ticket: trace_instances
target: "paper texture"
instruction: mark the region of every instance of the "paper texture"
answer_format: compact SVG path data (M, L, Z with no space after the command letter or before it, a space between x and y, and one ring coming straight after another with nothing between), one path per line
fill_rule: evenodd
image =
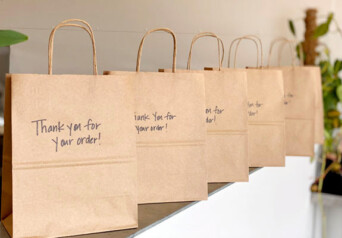
M271 67L283 71L284 85L285 122L286 136L286 155L293 156L314 156L315 122L315 108L316 110L315 102L316 86L316 69L310 67L296 66L284 66L280 67Z
M150 29L143 37L138 50L136 72L105 71L105 74L120 75L132 75L135 97L135 126L137 138L138 184L138 203L158 203L202 200L207 199L207 173L204 155L206 135L205 112L205 99L204 78L202 74L176 72L176 60L177 44L174 32L167 28ZM158 31L166 32L171 35L173 40L173 61L171 73L148 72L140 72L140 67L143 44L148 35Z
M223 71L228 71L237 70L246 71L247 75L247 81L248 101L247 105L248 125L248 149L249 167L285 166L285 127L284 118L285 114L284 101L284 92L282 72L280 70L268 69L255 69L251 68L245 69L240 69L222 68Z
M204 75L205 81L206 114L207 134L207 139L205 155L208 173L208 182L231 182L248 181L249 171L248 163L247 118L247 78L246 73L240 70L220 71L186 70L177 70L177 72L185 72L200 73ZM166 71L172 71L169 69Z
M1 220L13 237L57 237L137 227L137 200L136 196L137 174L133 107L134 103L133 91L129 76L56 75L13 74L7 77L6 86L4 152Z
M153 203L187 201L203 200L207 198L207 173L204 155L206 134L204 77L200 74L188 73L130 72L110 71L105 74L123 75L132 75L135 95L135 130L137 138L138 182L138 203Z
M314 71L314 75L315 95L315 143L319 144L323 144L324 142L324 117L323 100L322 85L321 72L319 67L315 66L304 66Z
M285 137L284 114L284 108L283 97L284 93L282 72L278 70L256 69L247 69L248 95L248 131L249 135L248 139L249 145L249 163L250 167L279 166L285 166Z

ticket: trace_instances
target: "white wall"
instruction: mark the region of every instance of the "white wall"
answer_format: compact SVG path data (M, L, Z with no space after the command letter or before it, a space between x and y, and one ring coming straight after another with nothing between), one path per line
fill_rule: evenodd
M306 7L319 7L319 15L325 15L331 11L336 12L338 20L342 23L342 2L333 0L178 0L171 1L161 0L120 1L116 0L28 0L24 1L14 0L0 0L0 29L8 28L21 31L29 36L29 41L13 46L11 50L10 71L14 73L47 73L47 46L49 34L53 26L62 20L69 18L79 18L87 20L94 27L97 46L99 73L106 69L127 70L134 70L139 42L145 31L155 27L169 27L177 33L178 45L177 67L185 68L190 42L194 34L204 31L213 31L223 38L227 49L231 40L236 37L247 34L256 34L262 38L266 57L270 41L276 37L283 36L290 37L287 20L303 18ZM140 236L147 237L311 237L311 218L312 208L309 201L309 186L313 178L313 169L306 158L287 158L287 168L265 168L252 175L249 183L238 183L212 196L208 202L201 202ZM70 29L57 32L55 43L54 73L78 73L87 74L91 73L91 51L90 42L86 34L78 30ZM154 70L171 66L171 38L165 34L155 34L148 38L144 47L142 63L142 70ZM213 39L203 39L196 44L193 59L193 68L217 65L217 45ZM256 55L252 43L243 43L239 52L239 66L254 66ZM337 33L323 39L333 50L332 57L342 57L342 39ZM302 38L304 23L300 20L296 20L297 34ZM289 53L283 61L289 62Z
M204 31L213 31L223 38L227 49L232 39L245 34L257 34L263 39L265 49L264 56L266 56L270 41L274 38L280 36L290 37L287 20L290 18L297 19L304 16L304 10L309 6L320 7L319 15L326 15L328 11L342 9L342 2L331 0L238 0L176 0L172 1L162 0L121 1L117 0L54 0L0 0L0 28L10 28L21 31L29 35L29 41L12 47L10 71L17 73L47 73L47 49L48 37L52 27L62 20L69 18L79 18L87 20L94 27L97 46L100 73L104 69L134 70L138 45L143 33L150 28L159 27L169 27L176 32L178 40L178 67L185 67L191 38L197 33ZM91 73L91 53L90 42L86 34L74 29L57 32L55 48L54 67L56 73ZM171 61L171 41L169 36L165 34L156 34L147 40L144 48L142 66L144 70L156 70L161 67L170 67ZM206 65L217 66L216 45L213 39L202 39L198 43L194 53L193 62L194 68L201 68ZM239 57L239 66L254 65L256 54L252 44L247 42L242 45ZM338 35L334 34L329 40L333 46L341 50L342 40ZM299 36L303 35L303 23L300 19L296 24ZM342 14L337 18L342 20Z

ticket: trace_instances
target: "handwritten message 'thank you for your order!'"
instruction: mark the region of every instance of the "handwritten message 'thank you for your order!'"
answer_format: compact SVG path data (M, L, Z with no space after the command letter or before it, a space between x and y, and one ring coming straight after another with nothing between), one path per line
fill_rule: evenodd
M148 113L135 113L134 118L136 123L135 127L136 127L137 134L147 133L166 132L167 132L168 128L168 124L175 120L176 120L177 116L174 114L168 111L164 113L159 112L155 111L156 112Z
M255 100L257 101L248 101L247 106L248 104L248 116L250 117L254 117L258 115L260 110L262 109L264 104L259 101L260 100Z
M42 136L45 134L51 134L50 141L55 150L55 152L59 152L61 149L75 146L94 145L101 145L101 123L95 121L90 118L83 122L68 122L59 121L56 123L50 123L48 119L40 119L31 121L32 125L34 125L34 133L38 136Z

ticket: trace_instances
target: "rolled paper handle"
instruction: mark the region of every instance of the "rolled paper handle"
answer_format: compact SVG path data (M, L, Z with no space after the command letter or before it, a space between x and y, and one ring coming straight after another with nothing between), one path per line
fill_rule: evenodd
M298 44L299 48L299 65L303 66L304 64L304 54L303 47L301 43ZM280 46L278 56L278 65L280 64L280 60L282 56L282 53L283 47L286 42L282 42L284 43ZM295 41L291 41L290 39L290 43L292 44L292 49L295 49L295 47L293 43L295 43ZM295 60L296 55L295 51L293 51L293 56Z
M255 45L256 43L257 51L257 67L261 67L263 64L263 53L262 42L260 38L258 36L254 35L246 35L241 37L240 37L233 40L231 44L229 49L228 62L228 67L230 67L230 58L232 48L235 42L238 41L235 51L235 55L234 66L235 67L236 58L237 52L238 47L242 39L248 39L254 41ZM259 49L258 42L260 46L260 56L259 53ZM260 57L261 64L259 64L259 55Z
M175 35L173 31L167 28L155 28L157 29L152 29L147 32L146 32L141 41L139 47L137 58L136 68L136 72L138 72L140 71L141 57L143 45L145 40L148 35L154 32L161 31L166 32L172 35L173 41L173 46L174 44L173 51L173 57L172 72L174 73L176 70L176 62L177 44Z
M90 37L92 42L93 54L93 74L96 75L98 74L97 65L96 49L95 44L95 40L92 28L91 27L88 23L82 20L78 19L70 19L64 21L60 23L51 31L49 39L48 50L48 74L51 75L52 73L52 66L53 54L54 36L56 31L60 28L69 26L76 27L80 28L84 30L88 33ZM86 25L87 26L78 25L80 24L68 23L71 22L80 22Z
M222 63L224 59L224 44L221 38L219 37L215 34L211 32L203 32L194 36L194 37L192 40L189 53L187 65L187 70L190 70L191 66L192 51L194 43L200 38L205 37L213 37L217 39L218 43L218 53L219 65L219 69L220 71L222 67ZM221 55L220 44L222 48L222 56L221 58L220 53Z
M89 23L84 20L80 19L68 19L61 22L62 23L69 23L78 22L75 24L80 23L84 24L87 28L88 28L91 33L93 33L92 27L91 27Z
M260 50L260 63L259 67L262 67L263 65L264 60L263 59L263 45L261 40L260 37L259 37L256 35L251 34L251 35L244 36L250 38L251 38L258 41L259 42Z
M234 63L234 67L235 69L236 61L237 51L239 44L242 39L245 39L250 40L254 42L257 50L257 65L255 66L259 67L259 47L257 41L251 37L250 37L245 36L234 39L231 43L229 48L228 59L228 68L230 67L230 63L231 53L233 46L236 41L239 41L236 47L235 52Z
M272 55L272 51L275 44L277 43L281 43L286 44L290 47L292 62L292 66L296 65L295 64L295 55L293 49L293 43L288 39L284 37L280 37L275 39L271 42L269 53L268 56L268 60L267 67L271 66L270 65L270 60ZM282 51L283 45L281 45L280 49L279 47L278 60L278 66L280 66L281 53Z
M89 23L81 19L69 19L62 21L62 23L67 23L76 22L84 24L88 29L91 33L93 37L95 39L94 34L93 30ZM95 40L94 40L93 54L93 56L96 56L93 59L93 70L97 76L98 72L97 65L96 49L95 44Z

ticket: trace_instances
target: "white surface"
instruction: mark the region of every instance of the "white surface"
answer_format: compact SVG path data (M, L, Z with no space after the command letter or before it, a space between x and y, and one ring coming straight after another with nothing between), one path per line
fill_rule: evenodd
M47 73L47 42L52 27L62 20L69 18L79 18L87 20L94 27L97 46L99 71L108 70L134 70L138 46L141 38L146 30L155 27L168 27L176 31L178 42L178 50L177 67L185 68L191 39L194 34L204 31L216 32L224 41L227 50L232 39L247 34L257 34L263 39L265 62L270 41L279 36L291 36L288 27L288 19L303 18L306 7L319 7L319 15L325 15L331 11L336 11L338 21L342 22L342 1L330 0L177 0L124 0L57 0L0 0L0 29L10 28L28 34L29 41L11 47L10 72L15 73ZM287 168L265 168L252 175L249 183L238 183L216 194L208 202L203 202L138 236L142 238L151 237L226 237L295 237L312 237L312 223L309 187L313 177L313 170L308 158L287 158ZM69 29L57 32L55 42L54 73L88 73L92 73L90 40L86 34L78 30ZM143 51L142 70L155 70L171 66L171 37L165 34L154 34L147 39ZM205 66L217 66L217 45L214 39L202 39L196 43L193 54L192 68L199 69ZM238 57L238 66L254 66L256 57L255 48L249 41L241 44ZM342 39L336 33L323 39L333 50L332 55L341 57L342 47ZM302 39L304 23L300 20L295 22L298 36ZM286 53L284 61L289 62L290 54Z
M232 237L235 238L247 238L251 237L256 238L283 238L307 238L313 237L313 207L310 196L310 185L314 178L314 164L309 163L309 158L301 157L287 157L285 168L263 168L250 175L250 183L236 183L210 197L208 201L203 201L174 216L151 229L144 232L137 236L139 238L180 238L184 237L205 238L209 237L222 238Z
M321 201L323 201L324 207L323 205L323 210L326 222L325 232L326 234L326 238L337 238L342 237L342 196L333 195L329 194L323 194ZM314 206L314 211L315 223L314 228L315 230L313 238L320 238L322 233L322 212L321 203L319 202L319 198L317 194L313 194L312 199Z

